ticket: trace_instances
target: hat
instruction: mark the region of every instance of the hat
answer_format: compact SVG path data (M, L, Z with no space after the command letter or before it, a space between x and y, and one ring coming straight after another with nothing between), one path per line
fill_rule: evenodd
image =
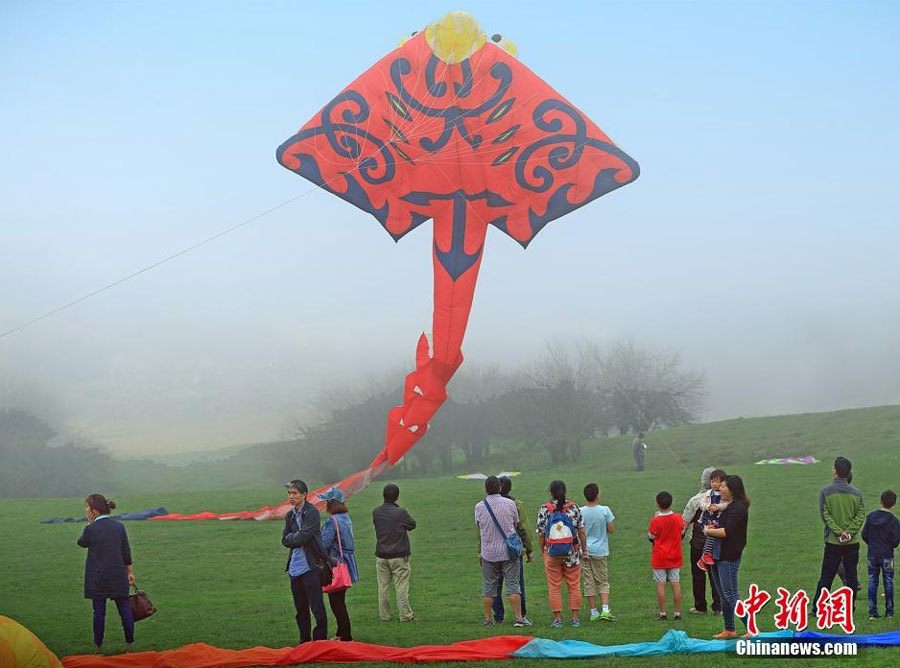
M324 501L335 501L343 503L345 499L344 493L339 488L332 486L323 493L318 495L319 500Z

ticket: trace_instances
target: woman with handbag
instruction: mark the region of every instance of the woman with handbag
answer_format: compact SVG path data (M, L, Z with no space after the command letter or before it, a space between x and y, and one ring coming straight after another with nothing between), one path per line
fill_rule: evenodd
M350 586L358 581L358 571L356 562L351 520L348 513L343 492L335 487L331 487L318 497L326 503L326 509L329 515L322 528L322 540L326 554L333 566L333 582L322 590L328 593L330 607L335 617L337 628L335 640L352 641L351 624L345 601L346 593Z
M134 584L134 578L130 548L126 531L122 523L109 517L110 511L116 507L116 503L100 494L91 494L86 499L86 513L88 524L77 541L77 545L88 549L85 567L84 597L93 601L93 633L96 654L102 653L105 625L106 599L114 599L121 620L125 637L125 652L131 652L134 640L134 618L129 602L129 584Z

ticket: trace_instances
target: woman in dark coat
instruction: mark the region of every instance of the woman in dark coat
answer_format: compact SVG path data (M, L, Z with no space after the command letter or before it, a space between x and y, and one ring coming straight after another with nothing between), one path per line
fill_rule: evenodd
M90 494L86 500L86 512L88 523L77 543L88 550L85 567L84 596L93 601L93 630L96 653L101 654L105 627L106 600L111 598L115 602L123 626L126 644L125 651L131 651L134 640L134 620L129 601L129 584L134 584L131 552L125 528L121 522L110 518L109 514L116 504L99 494Z
M724 630L713 638L727 639L736 637L734 615L735 605L739 599L738 574L742 555L747 539L748 513L750 503L741 478L736 475L729 475L720 485L721 500L729 502L728 507L723 510L718 519L718 529L709 524L703 531L705 535L720 538L714 550L714 580L719 592L724 625Z

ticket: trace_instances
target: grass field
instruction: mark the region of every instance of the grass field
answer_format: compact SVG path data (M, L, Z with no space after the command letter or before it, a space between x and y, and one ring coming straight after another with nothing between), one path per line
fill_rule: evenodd
M868 509L875 507L881 490L900 487L900 406L825 414L728 421L648 434L647 472L631 472L630 439L610 439L586 445L582 464L556 469L526 470L515 480L513 494L523 500L532 520L552 478L566 480L572 498L581 502L581 488L589 481L599 482L604 500L616 514L616 531L611 540L610 575L616 624L585 624L581 629L551 629L544 574L538 560L526 567L528 612L535 625L525 634L558 639L575 638L603 645L656 640L669 628L681 628L696 637L708 637L721 630L721 617L689 616L679 623L657 621L646 531L658 490L672 491L678 511L697 488L701 467L716 464L742 476L752 501L748 542L739 576L743 596L752 581L774 594L776 587L815 589L822 552L822 532L817 510L817 491L830 480L830 459L841 453L853 460L855 484L863 491ZM281 522L127 523L139 583L149 592L160 613L136 626L137 649L166 649L197 641L232 648L289 646L297 639L290 594L284 569L286 551L280 545ZM482 497L482 484L449 477L401 481L401 502L420 523L412 535L412 605L418 621L414 624L382 623L377 618L371 510L380 500L381 481L349 501L362 581L347 595L356 641L409 646L522 632L507 623L488 631L480 623L479 572L471 508ZM82 598L84 552L74 544L83 525L40 525L45 516L82 514L82 499L0 500L0 612L25 624L60 656L85 653L92 649L90 603ZM260 490L124 496L118 499L120 512L163 505L173 512L222 511L257 507L282 500L282 488ZM758 458L809 453L826 461L819 465L790 467L752 465ZM864 591L856 616L857 632L872 633L900 629L898 619L867 621ZM900 650L864 650L859 660L870 666L898 665ZM112 609L107 620L107 652L118 652L123 643L117 617ZM604 664L672 664L676 658L604 660ZM677 658L681 665L707 665L727 657L698 655ZM491 462L491 467L517 469L526 461L507 453L507 460ZM685 612L691 605L688 564L682 569ZM774 630L772 602L760 617L762 630ZM815 658L805 665L827 665L829 660ZM754 662L728 655L730 663ZM285 471L286 480L304 472ZM522 665L551 664L529 660Z

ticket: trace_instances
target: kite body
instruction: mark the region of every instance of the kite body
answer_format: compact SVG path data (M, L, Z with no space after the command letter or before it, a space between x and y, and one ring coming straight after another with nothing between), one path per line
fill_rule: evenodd
M429 421L447 397L446 386L463 359L461 350L489 225L498 229L526 247L549 222L637 178L639 166L582 113L503 48L487 40L470 16L455 11L405 42L358 77L277 150L277 160L288 169L372 215L396 241L428 220L433 221L434 310L431 346L423 333L416 351L416 369L407 376L403 403L389 412L384 446L370 466L338 484L348 495L397 462L427 430Z

